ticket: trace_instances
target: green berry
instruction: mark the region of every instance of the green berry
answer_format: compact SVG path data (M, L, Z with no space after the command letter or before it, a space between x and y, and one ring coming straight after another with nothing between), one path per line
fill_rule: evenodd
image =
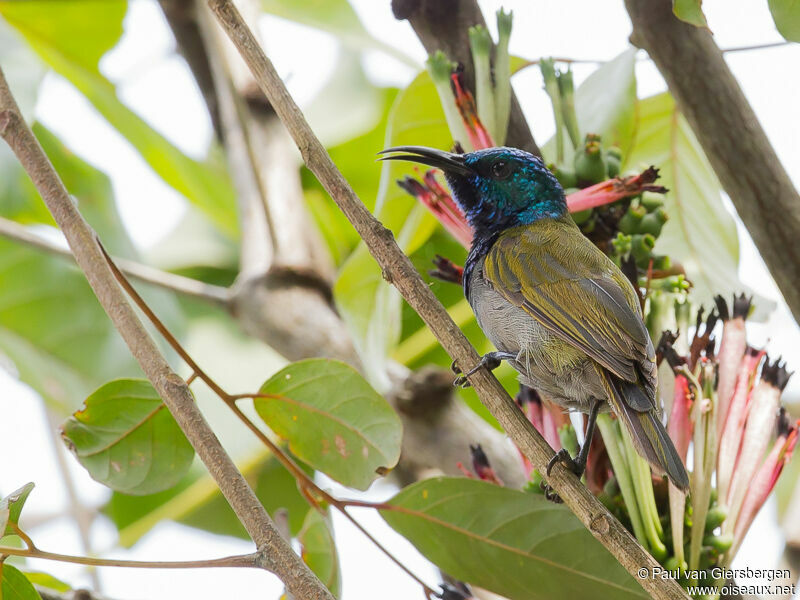
M728 513L726 508L719 505L714 505L709 510L706 518L705 531L711 531L722 524L726 518Z
M639 230L640 233L650 234L656 237L660 235L662 229L668 218L666 211L662 208L658 208L653 211L646 214L642 219L640 223Z
M592 209L587 209L585 210L576 212L571 214L574 222L579 226L583 225L591 218L592 214Z
M664 205L663 195L645 191L642 195L641 203L647 210L649 212L661 207Z
M577 188L577 180L575 171L567 168L556 165L550 168L565 191L566 194L569 195L568 188Z
M594 184L605 180L607 169L606 162L598 136L594 134L587 134L585 140L584 146L575 153L574 161L575 173L579 184L586 186Z
M624 233L629 234L637 233L642 219L648 212L643 207L631 205L626 212L621 218L618 223L619 230Z
M649 234L634 234L631 239L631 252L637 264L640 268L645 269L648 267L649 263L655 243L655 239L653 235Z

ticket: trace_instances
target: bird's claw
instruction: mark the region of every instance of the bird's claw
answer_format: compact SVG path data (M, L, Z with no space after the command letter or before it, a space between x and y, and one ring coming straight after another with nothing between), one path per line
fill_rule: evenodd
M565 448L562 448L554 455L548 463L546 470L547 476L549 477L555 464L560 462L562 464L568 469L573 472L576 476L580 477L583 473L585 467L579 460L573 459Z
M467 388L471 387L471 383L468 380L466 375L462 375L453 380L453 385L459 387L463 388Z
M484 367L491 371L499 367L503 359L507 360L511 358L515 358L515 355L504 352L491 352L482 356L477 365L467 372L465 374L454 360L451 364L451 370L458 376L454 381L453 385L465 388L470 387L471 384L468 382L468 378L480 369Z
M552 487L543 480L540 483L540 487L544 493L545 499L556 504L563 504L563 499L554 491Z

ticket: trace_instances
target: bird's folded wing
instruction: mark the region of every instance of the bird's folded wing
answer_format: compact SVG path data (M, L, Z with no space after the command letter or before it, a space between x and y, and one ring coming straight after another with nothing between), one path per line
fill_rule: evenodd
M635 292L625 278L598 249L582 240L573 238L572 233L563 231L544 240L536 231L502 237L493 245L484 262L484 276L501 295L524 310L558 337L582 350L601 365L623 380L643 383L648 390L651 399L654 395L655 377L654 350L641 316ZM633 407L645 411L652 406ZM583 236L575 227L575 235Z

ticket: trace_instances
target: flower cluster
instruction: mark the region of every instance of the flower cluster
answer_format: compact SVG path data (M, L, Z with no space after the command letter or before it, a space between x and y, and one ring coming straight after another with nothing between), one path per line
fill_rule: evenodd
M667 217L660 195L668 191L654 184L659 172L653 166L639 173L620 174L623 157L617 147L604 148L600 137L588 132L581 141L574 105L574 93L571 71L560 72L550 60L539 61L556 122L556 162L551 168L566 190L568 209L584 234L616 262L640 291L647 326L654 341L658 339L659 391L668 433L691 474L689 497L652 471L648 463L635 451L627 432L611 414L600 414L597 423L601 436L594 435L585 475L587 485L667 569L691 573L730 565L758 510L762 507L791 456L798 439L798 423L791 423L780 405L781 393L790 376L780 359L771 361L764 351L747 345L746 322L751 300L738 295L730 306L724 298L716 297L716 307L705 318L702 307L696 313L696 322L690 327L690 286L680 266L652 252ZM463 70L439 51L428 59L428 68L439 95L458 151L485 148L504 141L510 107L508 40L512 17L501 12L497 14L500 39L496 50L494 79L489 72L490 37L485 28L471 28L470 35L476 78L476 96L464 85ZM457 204L438 180L433 169L416 178L408 177L397 183L426 206L461 244L469 248L473 233ZM515 400L523 413L554 449L563 447L576 454L577 434L567 414L537 391L521 385ZM480 446L472 446L472 467L478 478L502 485ZM434 277L459 284L463 269L445 257L436 256ZM542 477L520 453L531 493L542 493ZM567 139L572 145L571 162L565 161ZM458 465L470 477L473 473Z

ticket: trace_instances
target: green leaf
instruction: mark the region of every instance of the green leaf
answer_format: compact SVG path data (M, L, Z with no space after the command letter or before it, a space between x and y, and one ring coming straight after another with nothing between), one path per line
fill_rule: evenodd
M301 555L304 561L336 598L341 595L341 572L330 519L315 510L309 510L302 528L298 535L298 539L301 545Z
M635 64L636 48L629 48L610 61L606 62L588 77L578 88L575 93L575 106L582 138L587 133L595 133L601 135L605 147L613 145L619 146L625 157L633 142L636 125L636 93ZM555 162L555 141L551 138L541 149L548 162ZM570 144L565 144L565 161L571 165L574 152Z
M800 42L800 1L796 0L769 0L768 4L777 29L786 40L794 42Z
M0 15L22 35L42 60L73 84L94 106L136 149L155 172L167 183L190 200L228 236L236 238L238 230L233 191L221 154L213 149L206 161L197 161L189 158L157 132L118 99L115 88L98 70L99 59L117 43L122 33L122 24L127 8L125 0L109 0L99 3L93 0L34 0L23 2L0 0Z
M18 526L20 515L28 496L33 489L35 484L30 482L8 495L0 501L0 530L4 532L0 537L7 535L12 535L16 533L15 526Z
M345 485L359 489L367 489L373 480L393 467L399 459L402 430L400 419L386 401L350 366L342 362L326 359L308 359L291 364L274 375L261 387L260 392L270 397L256 398L254 402L257 413L273 431L288 442L290 450L300 459Z
M381 510L381 515L388 524L412 542L420 552L445 572L456 578L492 591L512 600L552 600L581 598L648 598L647 594L613 557L564 506L550 503L542 497L467 478L437 478L418 482L406 488L387 503L394 508Z
M148 494L172 487L187 473L194 456L194 451L156 391L146 379L119 379L105 384L87 398L83 409L78 411L63 424L62 436L70 449L94 479L115 490L130 494Z
M105 379L136 372L130 353L119 335L111 324L81 272L63 258L51 256L8 240L0 239L0 351L11 360L20 379L32 387L65 413Z
M39 122L35 122L32 127L33 131L66 188L77 203L82 215L100 235L107 249L113 254L130 257L136 257L136 251L123 224L115 203L111 182L107 175L92 166L73 153L58 137ZM24 224L43 224L55 227L55 223L34 185L20 167L19 175L22 182L22 190L0 209L4 216Z
M0 600L41 600L40 596L31 583L18 569L4 562L0 562Z
M72 589L69 585L50 574L44 572L32 571L25 571L24 574L27 580L36 586L49 589L61 593L70 591Z
M720 185L693 132L667 92L640 101L638 129L636 143L625 160L625 167L636 169L653 164L660 169L659 183L670 189L664 198L666 211L670 217L657 241L655 250L660 254L666 254L683 265L694 287L691 292L692 302L710 305L714 295L721 294L728 298L733 292L740 293L747 288L738 279L739 244L735 221L722 204ZM758 297L754 303L762 316L774 307L774 303Z
M702 0L673 0L673 12L676 17L685 22L698 27L707 28L708 26L705 16L702 10Z
M39 85L45 73L45 69L37 58L8 25L0 20L0 54L3 58L3 69L4 75L24 116L29 120L34 111ZM10 149L5 148L10 153Z
M398 49L372 36L364 27L354 10L346 0L261 0L262 9L267 13L325 31L334 35L344 44L352 48L362 50L377 49L412 67L420 67L415 61Z

